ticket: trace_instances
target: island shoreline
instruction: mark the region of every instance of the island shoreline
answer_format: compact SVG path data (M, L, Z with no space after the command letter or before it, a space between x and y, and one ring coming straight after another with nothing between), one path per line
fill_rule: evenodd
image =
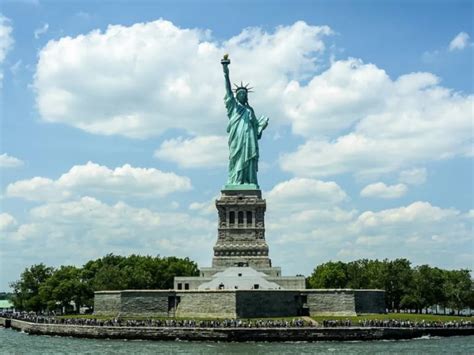
M20 320L3 318L0 317L0 326L20 331L33 335L43 335L98 339L156 340L211 341L240 342L253 341L260 342L329 341L361 341L384 340L397 340L419 338L425 336L434 336L441 337L474 335L474 327L456 328L405 328L399 327L395 328L385 327L307 327L277 328L214 328L180 327L131 327L76 325L33 323Z

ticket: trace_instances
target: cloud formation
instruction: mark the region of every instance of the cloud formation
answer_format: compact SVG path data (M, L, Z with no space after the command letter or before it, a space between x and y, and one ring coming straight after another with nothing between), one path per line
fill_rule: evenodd
M433 265L435 254L437 260L436 265L451 268L464 268L468 265L472 265L473 254L472 249L472 221L468 213L462 213L456 209L444 209L422 201L418 201L406 206L374 212L366 211L358 217L353 226L356 238L350 245L352 249L347 248L340 252L349 256L355 253L362 253L366 249L372 250L373 254L380 258L382 256L390 258L399 257L405 257L417 264L425 263Z
M321 207L331 205L336 205L348 198L347 194L339 185L334 182L327 182L313 179L301 178L295 178L279 183L270 191L266 193L266 197L273 208L286 210L286 211L295 209L299 211L317 206Z
M15 218L11 215L7 213L0 213L0 231L6 231L12 228L17 225L17 222Z
M459 268L472 264L472 235L471 228L474 215L472 211L465 213L453 208L446 209L432 205L428 202L420 201L404 206L376 211L358 211L352 208L347 198L329 200L322 197L328 186L342 190L336 183L313 180L309 183L321 188L312 191L308 189L308 195L294 192L301 190L291 183L283 182L266 194L267 200L266 233L273 261L286 266L286 271L310 273L315 265L331 260L353 260L359 258L407 258L417 265L425 263L450 268ZM436 263L433 259L433 255L438 255ZM289 196L279 200L280 196ZM292 196L298 196L296 201Z
M0 155L0 168L13 168L21 166L24 164L23 161L15 157L10 156L6 153L4 153Z
M2 87L3 75L3 64L8 53L13 46L14 40L12 35L13 29L11 25L11 21L0 12L0 88Z
M50 202L34 208L30 211L27 222L16 226L12 224L10 215L0 214L0 226L6 224L10 225L8 230L3 229L0 239L0 256L2 263L0 274L1 284L17 279L21 270L26 266L36 263L54 260L54 265L71 264L80 265L93 258L101 257L109 253L124 255L133 254L189 257L202 263L207 262L212 246L214 224L203 218L184 213L172 212L156 212L150 209L133 207L123 202L108 204L94 198L86 196L76 200L63 202ZM188 241L192 234L192 242Z
M223 42L215 41L207 30L180 28L168 21L158 20L129 26L110 26L104 31L96 30L84 35L50 41L40 52L34 83L37 102L42 119L49 122L60 122L94 133L141 138L159 135L168 130L184 131L192 137L167 139L155 153L158 158L176 162L181 167L194 168L224 163L224 152L219 150L219 159L210 159L209 143L224 147L225 113L222 98L224 92L223 79L219 62L223 52L231 53L231 77L234 81L251 80L256 89L250 100L256 111L270 116L272 125L290 124L292 132L306 140L293 152L282 154L280 167L296 176L316 178L346 173L375 177L397 170L408 170L429 161L473 154L471 131L473 96L455 92L440 85L440 79L431 73L409 73L392 80L383 69L359 59L335 60L320 74L322 55L326 47L324 40L334 32L327 26L311 26L301 21L266 32L258 28L249 28Z
M228 155L227 138L223 136L200 136L187 139L180 137L174 139L166 140L161 144L160 148L156 150L154 154L156 158L177 163L179 167L188 168L199 168L225 166L227 162Z
M26 180L22 180L9 184L6 189L6 197L17 197L34 201L60 201L86 195L113 196L121 198L152 198L161 197L174 192L191 190L191 182L189 178L151 168L136 168L127 164L113 169L90 162L84 165L76 165L56 180L42 177L36 177Z
M401 197L405 195L407 191L407 187L405 184L387 185L381 181L376 183L370 184L366 186L361 190L360 195L363 197L379 198L388 199L392 199Z
M42 27L35 29L34 34L35 39L39 39L39 37L47 32L49 28L49 24L48 23L44 23Z
M424 183L425 183L427 176L427 172L425 168L412 168L412 169L401 171L399 175L399 181L410 185L420 185Z
M321 177L345 173L353 173L357 176L376 176L411 167L428 161L472 155L472 128L474 96L454 92L439 85L439 78L429 73L411 73L392 80L382 71L372 64L364 64L359 60L351 59L334 63L328 71L316 78L341 77L339 82L330 81L320 85L324 87L333 87L332 91L342 96L342 100L322 99L317 102L320 107L329 106L327 112L335 112L333 128L343 133L349 123L354 126L353 130L341 135L337 134L332 138L313 138L312 135L318 135L318 128L313 124L304 123L311 116L297 115L303 122L308 140L293 152L282 155L280 162L281 168L298 176ZM315 116L310 119L315 122L319 122L321 117ZM351 101L355 95L355 104ZM309 82L308 89L313 86Z
M463 213L456 209L446 209L421 201L395 208L376 211L357 211L351 207L350 199L342 188L335 182L311 179L295 178L279 183L264 195L267 199L266 235L274 265L283 265L285 273L310 273L315 265L330 260L352 260L358 258L391 258L406 257L416 264L426 263L443 267L467 267L473 258L470 246L472 242L471 229L474 211ZM187 256L204 266L210 265L212 246L216 239L215 208L211 202L192 203L187 211L160 212L145 208L135 207L125 202L107 203L93 197L86 196L64 201L50 201L31 209L24 222L20 223L8 213L0 214L0 224L2 231L0 242L0 256L7 267L0 270L1 276L16 275L25 267L24 260L28 259L30 264L52 259L57 264L73 263L78 264L111 252L124 255L132 253ZM440 256L433 264L433 253ZM108 197L115 197L114 193L107 191ZM38 255L39 247L43 253ZM18 276L7 276L13 279Z
M224 52L232 53L231 77L235 81L252 80L252 85L257 86L255 94L251 97L256 109L265 108L269 110L266 114L276 121L283 121L281 95L290 80L306 78L316 67L317 54L323 52L325 48L322 38L332 33L328 27L310 26L303 22L297 22L290 26L281 26L271 33L265 32L258 28L247 28L237 35L222 43L213 40L209 31L198 29L183 29L164 19L152 22L135 24L129 27L117 25L110 26L103 32L96 30L74 38L68 37L50 41L40 52L34 83L37 104L42 119L49 122L60 122L94 133L109 135L116 134L137 138L143 138L158 135L169 129L181 129L192 135L214 134L225 130L225 116L223 100L224 92L224 82L220 60Z
M453 38L448 47L449 51L462 50L466 48L469 45L470 41L470 35L465 32L460 32Z

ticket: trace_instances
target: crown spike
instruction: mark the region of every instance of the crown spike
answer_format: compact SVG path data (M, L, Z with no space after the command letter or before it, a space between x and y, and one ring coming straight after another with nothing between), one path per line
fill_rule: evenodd
M249 87L250 84L248 83L244 85L242 81L241 81L240 85L238 85L235 83L233 83L234 87L236 87L232 90L236 93L240 90L243 90L247 92L254 92L250 90L254 89L252 88L254 87Z

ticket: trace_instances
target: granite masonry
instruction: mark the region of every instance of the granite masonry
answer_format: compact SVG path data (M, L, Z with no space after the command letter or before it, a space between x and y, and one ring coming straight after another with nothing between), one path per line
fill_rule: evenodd
M138 290L100 291L95 293L95 314L100 315L119 316L205 318L248 318L271 317L324 315L353 316L360 313L381 313L385 312L384 291L341 289L309 289L305 290L209 290L205 291L197 290Z
M262 197L261 190L252 189L250 190L221 190L221 196L216 202L218 217L217 241L213 249L212 267L200 268L200 277L176 277L174 281L174 289L179 290L198 289L202 290L221 289L305 289L305 276L282 276L281 267L273 267L269 254L269 248L265 238L265 220L266 202ZM246 286L250 277L254 277L255 281L250 288ZM233 273L237 278L229 282L231 277L228 273ZM217 283L217 287L209 287ZM215 278L223 280L218 282ZM251 271L256 270L258 274Z

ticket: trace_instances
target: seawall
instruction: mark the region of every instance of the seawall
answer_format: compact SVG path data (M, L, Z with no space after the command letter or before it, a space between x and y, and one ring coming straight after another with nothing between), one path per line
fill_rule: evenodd
M359 340L406 339L415 338L423 336L447 336L474 335L474 328L374 328L366 327L328 328L310 327L288 328L195 328L173 327L114 327L84 326L57 324L44 324L32 323L11 319L10 324L11 328L30 334L39 335L67 336L89 338L131 339L154 340L164 340L213 341L325 341L332 340L336 341ZM8 326L8 320L0 317L0 326Z

